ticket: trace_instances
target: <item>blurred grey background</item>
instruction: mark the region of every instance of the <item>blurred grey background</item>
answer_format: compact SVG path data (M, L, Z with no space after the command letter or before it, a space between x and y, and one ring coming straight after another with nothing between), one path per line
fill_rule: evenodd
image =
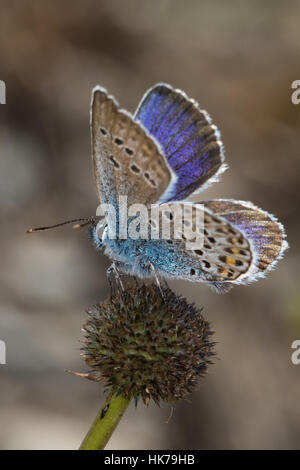
M100 386L65 373L64 369L87 370L79 355L81 329L88 306L106 297L108 290L105 272L109 264L106 258L95 251L84 230L76 232L69 227L42 234L25 235L27 227L55 223L70 218L94 215L97 204L90 155L89 108L91 88L97 84L106 87L126 109L133 112L146 89L161 80L183 89L210 113L221 131L230 168L219 183L204 193L202 198L225 197L248 200L273 213L285 224L291 249L268 278L248 287L237 287L230 294L219 296L203 284L173 283L172 287L204 308L204 314L216 332L218 359L198 390L187 401L176 405L172 419L166 424L171 406L130 407L109 444L107 449L244 449L249 448L300 449L300 367L291 363L291 341L300 339L299 204L299 141L300 107L291 103L291 82L300 78L299 1L226 1L141 0L31 1L0 0L0 77L7 85L7 105L0 105L1 286L0 338L7 344L7 365L0 365L0 445L2 449L76 449L104 400L103 392Z

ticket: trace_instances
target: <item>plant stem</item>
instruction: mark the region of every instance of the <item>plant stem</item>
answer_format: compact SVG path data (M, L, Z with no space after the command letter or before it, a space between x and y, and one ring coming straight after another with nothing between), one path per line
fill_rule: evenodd
M130 402L131 398L121 394L111 393L108 397L90 428L79 449L80 450L103 450L109 440Z

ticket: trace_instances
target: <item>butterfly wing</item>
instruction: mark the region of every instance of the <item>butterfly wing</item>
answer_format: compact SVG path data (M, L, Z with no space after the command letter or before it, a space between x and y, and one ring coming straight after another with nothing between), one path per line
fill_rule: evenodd
M139 120L153 137L159 142L166 158L178 178L176 183L166 197L161 197L160 202L183 200L193 193L205 189L207 185L217 180L218 176L226 169L226 165L223 163L225 159L219 133L216 126L212 125L209 115L199 107L198 103L188 98L182 91L173 89L170 85L160 83L150 89L143 98L135 114L135 119Z
M205 202L205 206L216 215L226 220L243 233L251 243L255 259L255 268L248 275L246 280L251 281L263 276L268 271L274 268L278 260L282 257L284 252L288 245L283 225L271 214L258 208L250 202L219 199L221 200L213 200Z
M113 97L107 94L106 90L97 86L93 91L91 109L91 127L92 153L95 181L99 199L103 203L110 203L117 209L119 196L127 196L128 205L135 203L151 204L159 199L172 184L173 173L160 150L158 145L154 138L150 136L142 124L136 122L128 112L121 110Z
M277 221L275 217L248 202L229 200L210 200L201 205L204 210L204 241L202 247L194 250L187 249L185 240L178 240L174 237L169 240L158 240L160 256L157 260L158 271L161 276L185 279L191 281L201 281L208 282L220 292L226 292L236 284L245 284L256 280L265 275L269 270L274 268L277 262L282 256L288 245L285 239L285 232L283 226ZM200 205L186 202L168 203L168 207L191 204L194 208Z
M190 223L196 231L196 210L204 210L203 219L204 223L203 244L192 249L188 248L184 228L180 239L177 238L176 227L170 228L171 235L169 239L150 240L145 243L147 255L159 275L168 278L184 279L190 281L201 281L208 282L219 291L224 292L228 290L235 284L241 283L253 268L254 259L250 242L241 230L228 221L212 212L208 207L200 206L191 202L179 202L160 205L162 217L170 218L170 212L181 206L183 214L187 205L191 211ZM170 223L175 225L174 217Z

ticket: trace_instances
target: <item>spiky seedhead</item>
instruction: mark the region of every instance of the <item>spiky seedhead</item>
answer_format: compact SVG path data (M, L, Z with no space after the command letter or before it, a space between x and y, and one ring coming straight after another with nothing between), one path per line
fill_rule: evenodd
M106 386L117 392L133 396L137 400L140 396L147 405L151 397L158 405L162 401L176 401L185 397L195 389L201 377L205 374L213 356L215 343L211 341L212 332L208 322L204 320L201 311L168 288L163 288L163 298L158 287L153 284L149 286L132 287L127 290L113 295L103 302L88 309L88 320L84 326L85 338L81 356L91 369L87 376L92 381L104 381Z

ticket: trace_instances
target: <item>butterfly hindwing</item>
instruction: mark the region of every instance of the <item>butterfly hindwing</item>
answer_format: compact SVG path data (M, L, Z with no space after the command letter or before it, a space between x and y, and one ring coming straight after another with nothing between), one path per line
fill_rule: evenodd
M246 276L253 264L252 250L248 240L239 229L235 227L228 221L216 215L209 208L204 208L203 221L205 226L199 227L203 234L203 243L193 248L188 248L184 227L182 231L182 236L180 240L176 235L176 228L171 226L176 222L173 217L171 221L170 239L149 240L145 241L141 250L147 255L161 277L182 279L193 281L202 281L211 283L220 291L225 290L225 284L239 283ZM187 205L191 210L190 224L195 231L197 226L195 222L195 209L199 210L199 205L188 202L178 202L160 205L163 218L167 210L167 213L173 212L173 208L181 207L183 213ZM202 211L204 206L200 206Z
M251 243L251 247L255 258L255 268L253 268L247 277L247 281L251 281L263 276L264 274L275 266L277 261L281 258L288 245L285 239L285 233L283 225L278 222L274 216L258 208L253 204L249 202L223 199L215 199L217 200L206 201L204 205L215 214L229 221L232 225L240 230Z
M168 194L168 198L161 198L161 202L185 199L193 193L204 189L207 185L216 180L217 176L225 170L223 149L218 130L211 122L209 115L199 107L198 103L188 98L182 91L173 89L169 84L157 84L145 94L135 114L135 118L141 122L152 136L158 141L168 162L178 178L176 184Z

